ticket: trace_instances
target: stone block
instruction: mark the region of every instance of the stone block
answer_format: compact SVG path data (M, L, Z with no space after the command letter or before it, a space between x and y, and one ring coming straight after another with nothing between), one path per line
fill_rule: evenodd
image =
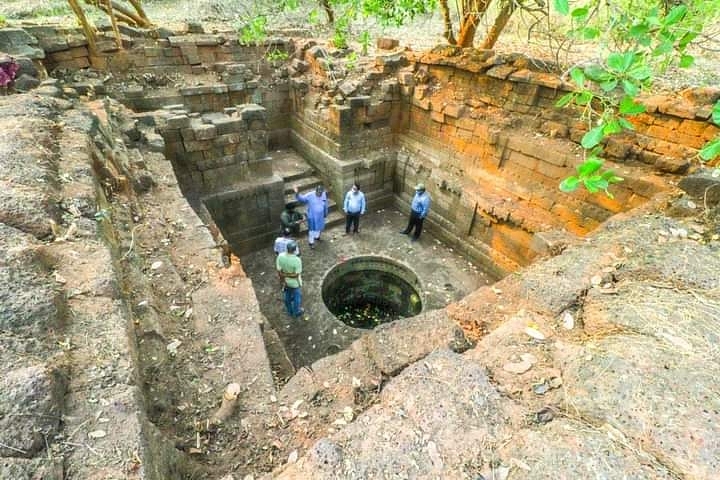
M348 103L351 108L356 108L364 106L370 105L371 100L371 96L357 96L353 97L348 97Z
M377 38L376 45L377 48L383 50L391 50L399 46L399 40L397 39L389 38L385 37Z
M265 108L259 105L255 104L245 104L243 105L238 105L237 108L241 119L249 123L255 120L259 120L265 122L267 118L267 112Z
M697 106L688 103L683 101L672 101L659 106L659 111L666 114L686 119L694 119L696 116Z
M445 116L442 112L434 110L430 112L430 117L432 121L443 124L444 122L445 124Z
M661 156L655 160L655 168L660 171L668 173L679 174L686 172L690 166L690 160L683 158L672 157L666 156Z
M228 133L226 134L219 135L214 139L213 144L216 146L221 147L232 144L240 144L242 139L240 133Z
M190 118L186 115L176 115L168 118L166 124L167 128L172 129L182 129L190 127Z
M449 103L451 104L447 104L443 110L443 113L448 116L456 119L460 117L464 112L464 107L465 106L453 103Z
M195 140L195 141L183 141L185 148L188 152L193 152L206 150L212 147L212 141L208 140L203 141L199 141Z
M21 368L6 373L0 380L0 427L6 436L0 449L2 457L17 456L18 450L31 457L46 448L46 436L53 435L59 431L60 419L63 409L63 398L67 388L67 372L47 365L38 364ZM24 421L17 421L20 417Z
M194 131L195 139L198 140L211 140L217 136L217 131L215 126L211 124L202 124L204 125L195 126L191 129Z
M552 179L559 181L570 175L575 171L568 167L561 167L544 161L540 161L538 165L537 171L541 174Z

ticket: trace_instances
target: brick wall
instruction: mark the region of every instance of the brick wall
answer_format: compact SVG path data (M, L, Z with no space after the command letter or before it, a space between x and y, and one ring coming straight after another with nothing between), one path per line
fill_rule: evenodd
M558 184L583 160L579 142L588 127L578 120L578 112L554 108L556 100L570 88L554 75L537 70L523 56L496 56L491 52L451 50L424 54L414 58L413 78L403 77L403 93L407 99L407 126L397 137L403 161L398 160L397 189L401 206L408 202L415 182L424 181L433 198L433 207L429 223L438 235L458 245L476 249L475 256L500 267L500 271L508 272L531 261L537 253L529 247L535 232L562 230L582 235L594 229L614 214L642 204L658 192L668 189L674 175L682 175L691 165L699 147L719 132L709 121L711 104L720 97L720 89L703 89L676 95L656 96L643 99L648 108L647 113L634 118L635 132L611 137L606 142L607 165L626 179L611 189L615 198L579 191L568 195L559 191Z

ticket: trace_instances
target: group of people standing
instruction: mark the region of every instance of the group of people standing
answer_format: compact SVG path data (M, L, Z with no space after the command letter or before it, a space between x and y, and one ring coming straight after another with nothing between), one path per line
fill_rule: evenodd
M276 256L276 269L283 287L285 308L289 316L297 318L303 315L301 287L302 287L302 263L298 243L292 236L299 236L301 224L307 220L308 232L308 242L310 249L314 250L316 242L322 241L321 235L324 230L329 209L327 193L321 184L312 191L302 195L296 185L294 189L296 202L289 202L281 215L281 236L275 240L274 249ZM359 218L366 213L367 206L365 194L360 190L360 186L356 181L344 197L343 208L346 218L344 235L359 234ZM418 184L415 189L415 194L411 203L411 210L408 225L401 233L409 234L414 230L411 240L416 241L422 232L423 222L429 211L430 199L423 184ZM307 204L306 220L301 213L295 211L296 203Z

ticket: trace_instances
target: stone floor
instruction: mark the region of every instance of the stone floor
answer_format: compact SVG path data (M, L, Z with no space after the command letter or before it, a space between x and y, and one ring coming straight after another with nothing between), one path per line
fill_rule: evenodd
M247 274L252 280L261 310L284 344L288 356L295 368L311 364L321 358L345 348L367 331L350 327L336 319L323 304L321 293L322 280L327 272L340 262L357 256L370 255L386 257L404 265L416 274L422 286L423 311L440 308L493 281L490 276L432 236L432 229L426 229L418 242L411 242L408 237L397 232L406 226L407 214L394 209L373 210L370 206L370 212L360 220L360 234L345 236L344 225L332 227L322 234L323 241L316 244L316 249L310 250L306 237L299 238L299 243L303 265L303 295L304 319L292 319L284 311L280 283L274 269L275 258L271 245L265 250L246 255L241 260Z

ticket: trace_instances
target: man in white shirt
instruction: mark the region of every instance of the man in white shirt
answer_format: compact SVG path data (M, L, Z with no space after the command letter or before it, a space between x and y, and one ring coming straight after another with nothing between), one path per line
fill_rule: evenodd
M287 244L294 241L291 235L291 231L289 228L285 228L282 233L282 235L275 240L273 248L276 256L282 253L287 251ZM296 249L295 255L300 255L299 245Z

